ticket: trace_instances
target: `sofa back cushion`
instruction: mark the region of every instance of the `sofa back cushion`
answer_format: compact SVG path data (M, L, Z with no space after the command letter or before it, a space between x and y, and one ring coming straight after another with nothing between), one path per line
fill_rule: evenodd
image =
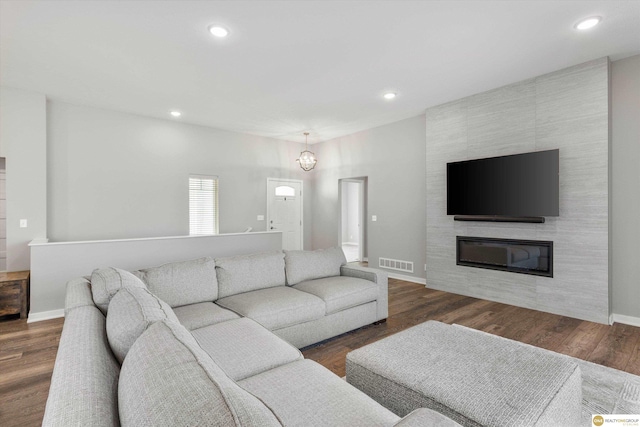
M258 399L234 383L198 345L192 335L181 325L166 321L151 325L132 347L122 366L118 389L120 421L123 426L179 425L204 426L281 426L274 414Z
M214 302L218 297L218 283L215 270L215 261L209 257L179 262L168 263L160 266L141 270L134 272L147 286L150 291L172 307L204 302Z
M340 247L332 247L334 248L321 249L314 251L304 251L300 250L292 251L285 251L285 266L287 283L291 286L295 285L304 281L340 275L340 267L346 263L346 259L344 253Z
M144 283L137 277L130 272L121 269L109 267L94 270L91 276L91 291L95 305L106 315L110 300L120 289L130 287L145 288Z
M283 286L286 284L284 267L284 254L280 251L275 251L255 254L221 258L216 258L216 269L219 286L219 297L222 298L229 296L254 290L262 289L279 286Z
M123 288L111 300L106 321L106 331L109 343L114 354L119 362L122 363L130 348L139 337L149 326L158 321L168 319L175 322L179 322L171 307L147 290L140 288Z

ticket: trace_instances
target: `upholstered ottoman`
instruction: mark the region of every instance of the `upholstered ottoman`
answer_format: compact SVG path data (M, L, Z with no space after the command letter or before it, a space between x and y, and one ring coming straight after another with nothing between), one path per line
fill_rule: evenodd
M403 416L420 407L432 408L465 426L579 426L581 411L581 373L579 367L566 356L460 326L429 321L349 353L346 362L346 380L398 415Z

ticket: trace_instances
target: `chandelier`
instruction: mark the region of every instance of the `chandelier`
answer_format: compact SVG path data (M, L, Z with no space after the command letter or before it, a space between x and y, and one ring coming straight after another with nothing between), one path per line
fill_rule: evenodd
M309 133L305 131L305 142L306 146L305 151L301 151L299 158L295 161L299 162L300 167L305 171L313 170L317 162L317 160L313 152L308 151L308 137Z

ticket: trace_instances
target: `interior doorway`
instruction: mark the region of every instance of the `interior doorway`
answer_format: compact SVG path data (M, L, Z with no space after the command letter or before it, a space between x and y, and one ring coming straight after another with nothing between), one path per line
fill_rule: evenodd
M303 246L303 184L301 180L295 180L267 178L267 231L283 231L283 250L301 250Z
M0 271L6 271L7 266L6 259L6 191L5 166L6 162L5 158L0 158Z
M367 177L359 177L357 178L348 178L339 180L339 194L340 206L339 229L339 243L343 250L348 262L361 261L367 261L366 238L367 233L366 224Z

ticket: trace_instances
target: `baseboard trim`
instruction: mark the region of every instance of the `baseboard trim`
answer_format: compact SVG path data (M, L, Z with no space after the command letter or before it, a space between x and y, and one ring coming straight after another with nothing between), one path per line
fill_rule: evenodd
M620 323L632 326L640 327L640 317L636 317L623 315L614 313L612 316L613 323Z
M426 279L424 278L415 277L401 274L393 273L388 273L388 277L391 278L395 279L402 280L419 284L426 285Z
M57 318L64 317L64 309L55 310L33 313L29 313L28 320L27 318L27 323L31 323L36 322L53 319Z

